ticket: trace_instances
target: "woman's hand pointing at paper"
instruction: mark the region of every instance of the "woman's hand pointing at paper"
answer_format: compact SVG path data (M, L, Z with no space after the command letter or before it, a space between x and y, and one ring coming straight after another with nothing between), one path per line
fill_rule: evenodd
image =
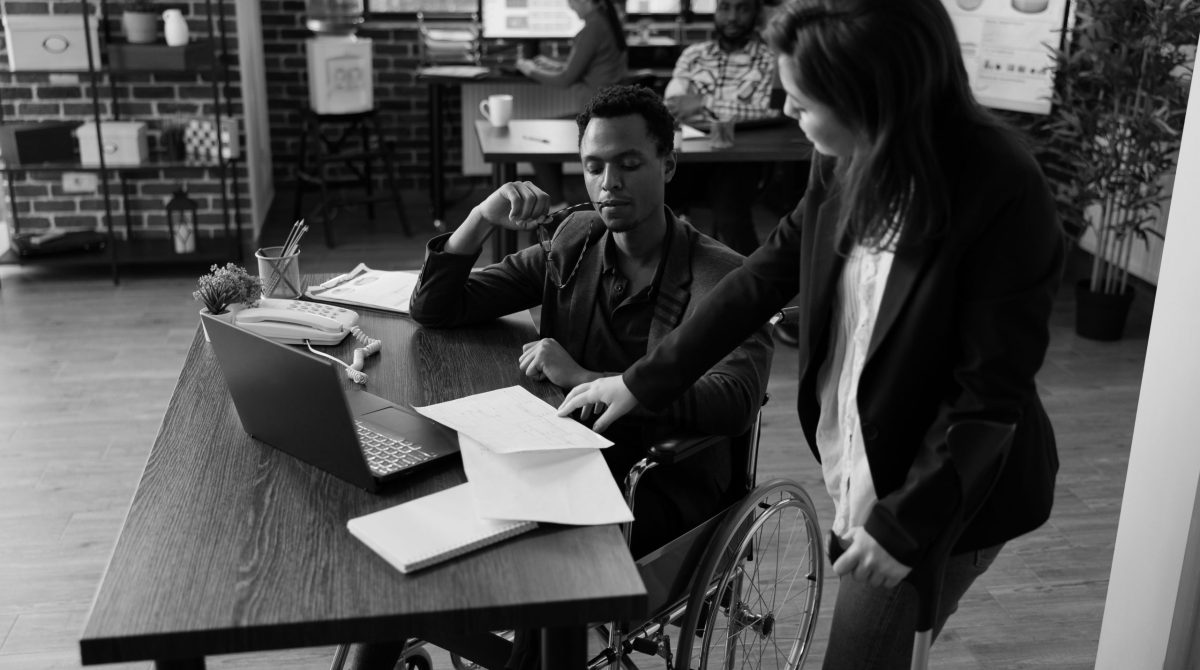
M567 416L578 409L602 406L606 408L592 426L593 431L601 433L618 419L628 413L637 406L638 402L623 380L621 376L610 376L583 383L575 387L569 392L558 410L558 416Z

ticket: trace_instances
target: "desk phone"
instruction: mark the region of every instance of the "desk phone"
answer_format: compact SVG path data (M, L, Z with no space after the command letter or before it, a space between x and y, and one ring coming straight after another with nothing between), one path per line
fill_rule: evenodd
M264 298L259 301L258 306L239 311L234 318L235 324L245 329L285 344L303 344L306 340L318 345L332 345L341 342L359 321L359 314L352 310L325 304L294 300Z

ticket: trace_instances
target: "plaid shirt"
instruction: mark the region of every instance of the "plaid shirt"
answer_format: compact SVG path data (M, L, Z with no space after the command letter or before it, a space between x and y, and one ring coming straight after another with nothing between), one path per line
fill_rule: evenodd
M765 43L756 38L748 42L742 49L732 52L724 52L715 40L695 44L686 48L676 62L672 78L688 82L688 93L702 95L706 107L722 118L731 118L736 121L772 116L778 112L769 108L772 87L777 78L777 59Z

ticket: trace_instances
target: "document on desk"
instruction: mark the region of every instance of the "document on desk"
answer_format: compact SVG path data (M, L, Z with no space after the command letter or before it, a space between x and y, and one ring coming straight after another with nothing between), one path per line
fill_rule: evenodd
M370 269L363 262L350 271L316 286L310 286L304 293L305 297L320 301L372 308L404 314L408 314L410 298L418 279L418 271L383 271Z
M513 386L414 409L419 413L478 441L497 454L532 451L574 449L594 449L612 446L612 442L574 420L558 416L555 408L520 386Z
M473 485L469 482L366 515L350 519L346 525L352 534L403 573L409 573L487 546L535 528L536 522L520 520L498 520L484 517L476 513L470 490Z
M474 496L477 512L486 518L503 519L519 519L573 525L600 525L633 521L633 516L598 449L574 449L550 451L532 451L502 454L494 452L470 437L460 434L459 440L464 468Z

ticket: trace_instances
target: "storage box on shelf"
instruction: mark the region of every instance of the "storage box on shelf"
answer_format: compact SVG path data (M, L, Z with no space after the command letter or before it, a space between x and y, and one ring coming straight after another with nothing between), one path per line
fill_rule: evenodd
M28 15L10 15L4 16L5 32L9 62L11 71L54 70L68 71L73 70L85 71L89 69L85 28L79 18L74 16ZM99 62L95 24L89 27L94 61Z
M108 262L115 283L123 266L183 261L205 263L241 260L243 253L239 193L237 121L231 115L229 72L223 57L229 37L217 29L227 25L223 0L203 0L180 6L193 13L193 41L177 47L161 43L131 44L124 40L115 18L121 14L117 0L79 0L82 11L53 17L5 17L8 67L0 60L0 101L20 115L21 96L6 97L4 90L16 81L31 81L25 73L73 73L79 77L79 97L93 111L89 116L47 122L0 116L0 174L8 184L0 184L11 200L9 228L14 240L29 241L37 238L79 232L79 216L60 227L51 209L40 210L20 202L23 198L58 198L64 192L50 180L67 171L95 172L100 180L98 191L89 197L93 209L81 213L99 218L104 245L90 244L87 253L58 253L53 244L40 247L45 253L17 253L16 246L0 258L0 263L93 264ZM168 151L166 137L155 152L149 138L151 130L167 130L169 123L144 112L123 119L122 111L140 77L164 73L197 78L201 90L212 90L212 95L194 100L209 128L222 128L223 159L214 152L203 157ZM140 181L183 182L220 182L206 199L207 234L198 238L194 247L179 254L169 235L162 210L145 205L150 196L130 194L130 185ZM59 34L69 57L50 58L37 55L33 42L40 40L59 49ZM22 229L22 218L41 220ZM91 53L86 49L86 36L91 36ZM16 245L28 251L30 244Z

